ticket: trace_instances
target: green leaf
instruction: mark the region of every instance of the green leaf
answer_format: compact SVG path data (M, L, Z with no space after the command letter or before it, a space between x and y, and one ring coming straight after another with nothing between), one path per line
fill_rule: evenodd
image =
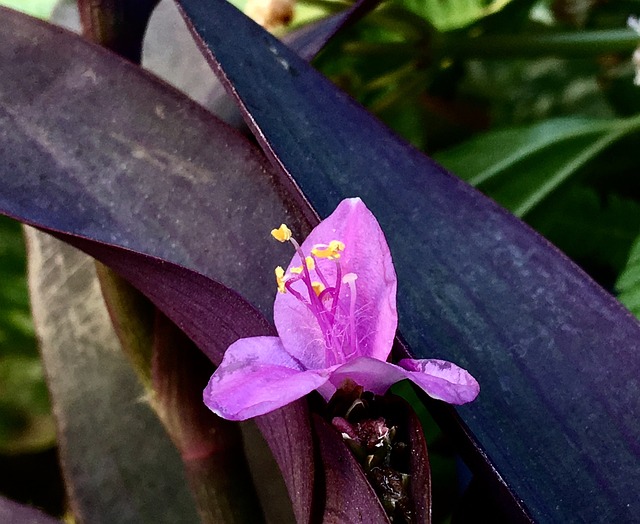
M474 138L463 144L437 155L436 159L446 167L484 192L521 217L526 215L593 159L614 143L625 136L640 129L640 119L636 117L630 119L610 120L595 120L568 118L555 119L530 126L489 132Z
M50 17L54 8L57 3L57 0L0 0L0 5L8 7L30 15L44 19L46 19Z
M8 355L0 358L0 451L4 453L20 453L31 452L52 447L55 443L55 427L51 416L47 390L44 382L42 368L38 358L23 356Z
M614 278L623 268L627 259L630 247L640 231L640 203L613 193L602 198L595 189L579 184L574 184L561 191L530 215L528 223L577 262L594 277L602 277L603 270L611 280L604 282L607 278L596 278L604 285L612 283Z
M25 275L25 252L21 229L18 224L4 217L0 217L0 299L3 309L0 319L0 354L5 356L9 354L25 356L37 357L37 350L34 335L33 326L30 319L29 303Z
M640 236L638 236L632 247L626 266L620 275L615 285L615 287L619 294L618 298L636 317L640 318Z
M29 303L25 274L25 251L21 228L18 224L4 217L0 217L0 303L3 307L0 311L0 452L13 453L33 451L52 446L55 441L55 433L50 411L47 392L40 363L30 314Z
M484 17L499 11L508 4L512 0L435 0L431 1L417 0L406 0L402 3L409 9L424 17L438 29L442 31L446 31L464 27Z

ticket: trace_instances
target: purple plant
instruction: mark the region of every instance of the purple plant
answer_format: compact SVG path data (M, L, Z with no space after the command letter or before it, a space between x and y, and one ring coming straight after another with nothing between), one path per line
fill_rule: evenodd
M139 297L103 268L102 286L124 348L137 356L158 413L185 462L170 467L149 422L135 434L145 442L138 446L128 433L142 418L116 411L141 398L109 364L116 351L93 354L84 338L66 337L61 320L84 318L74 260L62 264L56 247L40 260L34 305L47 315L43 352L59 422L60 449L74 514L79 521L95 521L174 522L195 505L190 495L177 496L186 469L203 522L260 521L260 510L246 512L250 480L237 472L243 459L237 425L220 419L202 404L202 391L215 365L222 365L206 394L212 407L237 419L264 413L255 420L282 471L297 522L389 522L389 505L399 505L418 522L429 521L431 509L429 467L421 426L411 409L383 408L379 396L393 381L410 378L432 396L458 404L476 397L478 384L462 369L431 357L453 360L472 370L484 386L478 401L458 408L420 396L475 473L472 488L491 488L519 520L629 521L638 513L638 344L640 327L615 301L551 246L519 221L404 142L292 52L223 0L178 0L185 17L206 56L227 87L258 141L253 143L132 64L70 34L1 9L3 51L0 55L0 212L54 234L104 263L149 299ZM81 2L88 10L86 34L134 60L140 56L141 26L156 2ZM270 310L275 289L266 274L282 256L265 231L266 224L288 223L301 237L334 212L307 237L287 269L277 269L276 332L262 314ZM371 391L325 404L304 395L317 388L327 398L349 378ZM394 365L386 362L398 322L405 359ZM364 198L376 219L356 200L340 201L351 194ZM376 218L386 232L395 267ZM289 233L282 227L275 234L285 241ZM314 28L310 44L322 40ZM336 29L332 22L321 33Z

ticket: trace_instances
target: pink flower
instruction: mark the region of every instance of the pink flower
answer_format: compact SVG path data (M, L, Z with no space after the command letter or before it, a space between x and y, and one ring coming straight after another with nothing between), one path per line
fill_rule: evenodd
M297 251L286 270L275 268L279 292L274 303L274 319L279 337L256 337L240 339L230 346L204 392L204 402L215 413L229 420L243 420L275 410L317 389L328 400L347 378L376 394L384 394L391 385L403 379L410 379L432 397L453 404L463 404L475 399L479 391L479 384L467 371L447 361L403 359L396 365L387 362L397 327L396 296L396 276L386 239L375 218L358 197L342 201L334 212L314 229L302 245L298 245L285 225L271 233L279 240L291 242Z

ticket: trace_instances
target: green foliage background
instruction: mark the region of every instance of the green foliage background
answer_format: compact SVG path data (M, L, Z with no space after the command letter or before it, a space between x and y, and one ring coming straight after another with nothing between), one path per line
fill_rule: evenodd
M0 5L14 9L36 17L46 19L50 17L57 0L0 0Z
M54 444L54 426L51 418L46 386L43 377L43 372L37 349L30 313L25 272L25 251L20 225L4 217L0 217L0 303L3 309L0 318L0 451L7 453L15 453L40 450Z

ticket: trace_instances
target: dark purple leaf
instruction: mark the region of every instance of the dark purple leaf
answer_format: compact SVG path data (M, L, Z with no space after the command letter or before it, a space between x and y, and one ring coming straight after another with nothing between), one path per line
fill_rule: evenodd
M0 521L4 524L60 524L60 521L49 516L34 508L17 503L0 496Z
M409 444L411 451L412 449L410 471L413 479L410 486L411 494L411 500L413 501L415 514L417 522L431 522L431 509L432 505L431 496L431 481L430 468L424 434L419 420L415 412L410 408L405 407L406 416L409 422L408 426Z
M219 364L226 348L240 337L267 335L275 335L275 330L257 311L233 291L202 275L177 265L139 253L67 235L58 235L67 242L81 249L115 270L149 298L207 354L212 362ZM298 522L304 522L310 514L314 471L312 456L313 452L308 409L305 401L298 401L281 409L255 419L269 445L283 473Z
M327 216L343 197L360 196L377 217L389 240L398 273L400 329L415 356L445 358L468 368L482 386L478 401L448 412L448 422L460 415L457 436L469 443L470 457L477 469L488 473L520 514L540 520L628 521L640 513L640 499L634 495L640 482L640 382L640 325L610 296L553 247L512 216L405 143L275 39L223 0L178 0L214 68L237 97L252 129L286 181L290 175L321 216Z
M197 344L213 363L218 364L228 346L239 338L250 336L275 335L275 331L271 324L254 308L235 292L203 275L172 263L111 245L98 243L94 241L53 232L57 236L94 257L117 272L144 294Z
M310 522L314 514L312 488L313 488L315 473L314 463L311 459L314 451L311 430L309 409L306 401L298 401L283 408L256 418L255 422L266 440L284 476L293 505L294 514L298 523Z
M350 8L341 13L331 16L287 34L282 40L301 57L306 60L310 60L314 58L331 39L344 29L354 24L379 4L381 0L360 0Z
M291 205L259 152L236 132L212 118L203 109L125 61L62 30L3 9L0 36L0 166L0 212L53 231L64 231L77 235L77 245L94 249L104 262L119 260L121 272L140 288L148 290L161 309L207 349L210 357L221 356L212 341L211 329L235 336L247 335L238 312L235 321L216 326L218 305L193 283L194 296L185 296L188 281L218 288L218 299L229 300L222 286L173 265L115 248L80 239L86 237L169 260L213 277L242 293L270 317L275 287L271 277L274 267L290 256L287 249L270 239L269 230L284 221L292 225L302 238L310 230L309 221ZM307 516L311 508L313 463L310 429L304 406L296 405L273 418L267 437L284 473L298 514ZM176 279L162 288L148 278L153 274ZM203 308L208 308L212 316L202 317ZM289 421L289 427L277 421L279 417Z
M355 523L389 523L388 518L375 493L366 478L364 473L352 454L345 445L339 432L315 413L313 419L314 432L317 436L321 460L323 467L323 482L317 486L318 494L316 501L324 503L323 511L325 522L350 524Z
M234 130L212 118L209 113L143 71L61 29L3 10L0 55L0 145L2 184L0 188L0 205L5 213L54 229L137 250L188 267L215 279L244 296L264 314L271 316L275 285L271 278L274 267L290 257L288 248L272 240L269 230L282 222L290 223L299 237L304 237L311 228L308 219L290 202L261 153ZM61 50L52 58L51 49Z

